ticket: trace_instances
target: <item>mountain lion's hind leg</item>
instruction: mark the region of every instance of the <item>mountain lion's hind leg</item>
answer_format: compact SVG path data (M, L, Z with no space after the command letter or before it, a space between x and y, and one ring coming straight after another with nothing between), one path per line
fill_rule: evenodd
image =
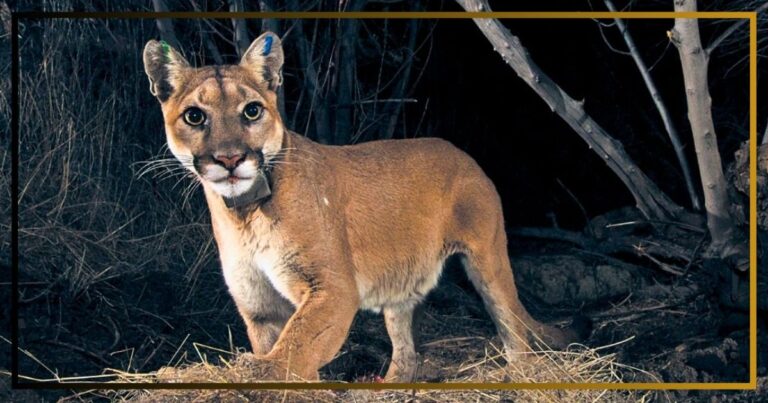
M506 241L506 236L501 228L492 241L472 247L462 259L468 277L483 300L487 311L489 312L504 343L507 359L518 359L519 353L532 351L528 341L544 342L550 348L561 349L577 339L576 335L558 328L541 323L532 318L524 306L520 302L511 266L507 256Z
M413 336L413 320L415 304L406 303L398 306L384 308L383 312L387 331L391 340L392 346L392 355L388 370L385 379L388 382L413 382L417 367L417 356L415 350Z
M531 351L530 336L534 335L533 340L542 341L552 348L561 349L576 338L573 332L566 333L561 329L538 322L531 317L525 307L520 302L508 254L502 207L498 195L489 179L484 181L470 181L463 183L461 195L472 195L462 197L454 203L453 241L461 245L462 260L467 276L482 299L486 308L493 320L505 347L507 359L520 359L520 353Z
M468 252L466 257L462 256L462 260L468 277L476 290L481 297L487 310L491 317L504 344L507 360L515 353L530 351L527 341L528 330L524 320L521 316L526 315L524 309L519 301L511 270L508 264L504 264L496 256L480 255L475 252Z

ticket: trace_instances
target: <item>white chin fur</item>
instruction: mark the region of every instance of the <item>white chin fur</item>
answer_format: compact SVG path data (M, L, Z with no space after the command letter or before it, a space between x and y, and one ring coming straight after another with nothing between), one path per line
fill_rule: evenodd
M240 195L248 191L253 184L256 175L258 170L254 161L246 161L235 169L233 173L237 176L243 178L234 183L230 183L225 179L229 176L229 172L221 166L211 164L207 168L203 179L207 181L213 190L222 196L232 198Z
M214 191L224 197L233 198L243 194L249 190L253 184L254 179L241 179L234 183L230 183L226 181L220 182L209 182L209 184Z

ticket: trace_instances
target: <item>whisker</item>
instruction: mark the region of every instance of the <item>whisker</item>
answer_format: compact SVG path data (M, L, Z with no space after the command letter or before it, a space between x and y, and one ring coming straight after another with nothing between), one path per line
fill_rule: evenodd
M294 154L300 154L302 153L314 156L319 156L319 154L313 151L309 151L309 150L292 147L286 147L288 148L283 148L279 150L274 153L276 155L283 155L290 151L294 152Z
M171 178L180 176L184 176L185 171L163 171L163 172L153 175L152 179L156 179L161 181L164 180Z
M182 193L182 206L190 207L189 202L191 197L194 192L201 184L200 180L195 177L193 181L188 185Z
M296 160L301 161L306 161L318 164L321 162L311 156L303 155L299 153L293 153L290 155L296 159ZM283 158L288 154L285 152L280 151L273 153L266 156L268 162L274 161L276 159Z
M190 155L174 155L168 156L167 147L165 144L160 153L156 156L147 160L135 162L131 164L131 168L136 168L135 176L139 179L151 174L153 179L163 180L182 175L189 170L193 170L193 157Z
M184 183L185 180L189 178L189 177L185 175L180 177L176 180L176 182L171 186L171 190L173 190L177 188L180 184Z

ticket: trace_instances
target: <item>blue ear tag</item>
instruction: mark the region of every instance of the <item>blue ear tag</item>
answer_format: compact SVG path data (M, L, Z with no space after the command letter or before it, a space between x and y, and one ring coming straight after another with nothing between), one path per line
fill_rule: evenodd
M262 54L263 56L267 56L270 53L273 41L273 37L271 36L267 36L265 39L265 44L264 49Z

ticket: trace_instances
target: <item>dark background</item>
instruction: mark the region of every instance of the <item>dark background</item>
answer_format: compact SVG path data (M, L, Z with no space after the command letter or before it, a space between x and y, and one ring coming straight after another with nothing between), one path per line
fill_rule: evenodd
M159 35L153 20L21 20L22 99L20 161L21 346L63 375L94 374L107 367L151 370L194 351L183 338L218 347L228 346L230 330L236 347L246 345L244 329L223 286L201 191L184 197L189 178L138 176L147 161L162 156L165 140L159 103L150 95L140 56L143 44ZM501 59L471 20L419 20L417 47L402 97L413 99L398 110L393 138L435 136L447 139L473 156L495 183L502 197L507 227L550 226L579 230L593 217L633 203L632 195L598 157ZM680 205L690 208L682 176L661 121L631 57L610 50L606 42L625 50L617 28L587 20L508 20L503 23L519 38L540 67L573 98L584 99L587 112L623 145L639 167ZM733 161L733 153L749 136L749 89L747 31L743 29L713 55L709 74L715 123L724 165ZM393 81L378 97L388 98L403 78L401 68L410 53L405 47L410 20L363 20L356 38L356 101L370 100L377 83ZM697 178L679 57L666 35L673 20L628 21L628 25L674 118ZM287 126L314 139L321 137L308 111L305 70L300 68L296 27L283 40L286 56L284 93ZM376 140L393 112L389 104L361 103L352 108L353 134L338 143ZM198 20L177 20L174 27L187 57L195 64L212 63L199 33L211 27ZM602 1L491 2L495 11L604 10ZM14 10L152 10L148 2L61 2L45 8L23 2ZM369 2L364 10L461 10L454 2ZM227 63L235 63L238 58L228 39L229 19L214 24L223 36L210 35ZM300 21L305 32L335 34L339 21ZM729 21L702 22L702 39L705 44L730 25ZM3 116L9 116L9 56L3 51ZM43 378L52 376L33 360L23 358L22 373ZM3 164L2 185L8 184L9 148L4 135L0 157ZM629 10L672 10L664 1L629 5ZM9 233L3 232L0 258L9 265ZM247 24L251 40L259 34L265 21L251 20ZM167 1L172 10L192 10L191 2ZM198 2L208 12L228 9L218 2ZM316 102L326 102L332 119L339 108L330 95ZM706 9L735 10L736 3L714 2ZM759 75L759 104L763 106L768 83ZM301 3L301 10L335 9L327 4ZM759 107L758 133L762 135L768 115ZM3 192L1 208L9 215L9 193ZM281 35L297 21L279 21ZM328 72L328 57L315 66L323 73ZM1 40L4 51L10 47L7 33ZM757 68L764 73L766 60L761 57ZM318 45L316 54L332 53ZM3 307L3 321L9 318L8 307ZM6 279L1 292L9 292ZM737 5L749 9L748 1Z

